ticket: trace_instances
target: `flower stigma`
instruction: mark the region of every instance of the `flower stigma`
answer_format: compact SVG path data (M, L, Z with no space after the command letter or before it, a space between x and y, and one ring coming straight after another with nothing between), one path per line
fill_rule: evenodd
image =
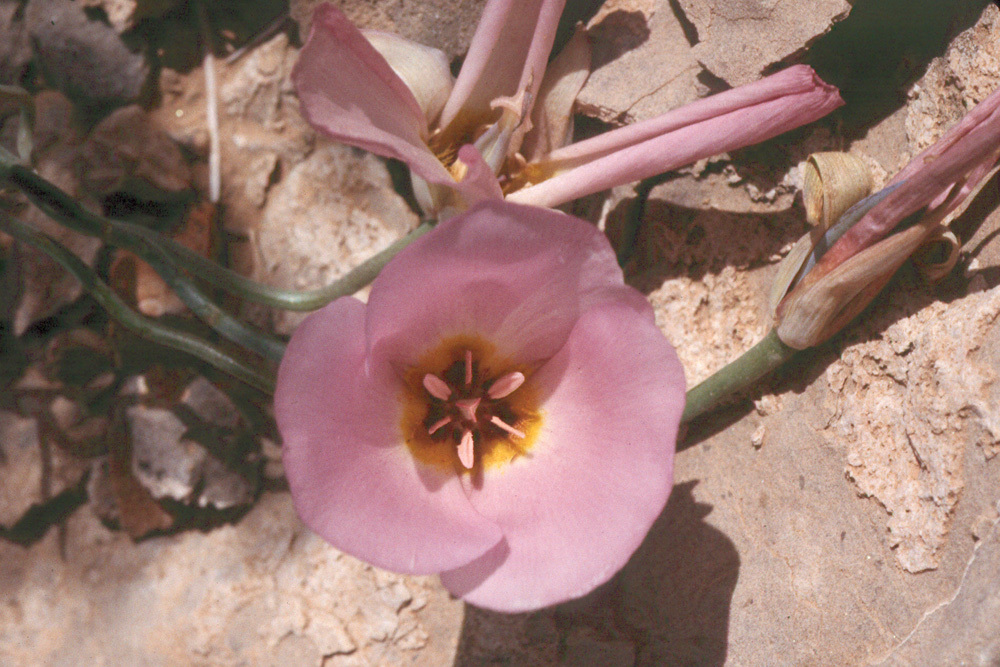
M401 426L406 444L415 458L422 462L448 469L463 471L500 467L529 452L537 438L542 422L536 392L530 381L532 368L502 359L491 344L478 336L454 336L441 342L405 373Z

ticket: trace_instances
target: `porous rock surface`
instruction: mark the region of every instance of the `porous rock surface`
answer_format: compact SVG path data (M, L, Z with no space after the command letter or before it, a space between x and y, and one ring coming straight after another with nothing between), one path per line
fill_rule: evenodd
M350 666L411 664L415 655L428 664L446 664L454 652L462 609L429 578L405 578L385 574L331 549L296 520L288 494L266 494L238 526L225 526L206 534L195 531L133 544L123 533L106 530L89 510L79 511L67 522L67 557L61 559L55 533L29 550L0 541L0 653L9 665L66 665L93 664L148 666L171 665L322 665Z

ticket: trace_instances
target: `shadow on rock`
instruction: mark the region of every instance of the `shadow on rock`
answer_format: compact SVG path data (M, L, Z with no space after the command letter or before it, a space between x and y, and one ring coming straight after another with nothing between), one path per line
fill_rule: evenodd
M801 210L798 206L776 213L733 212L716 210L700 210L677 205L660 199L650 198L643 208L634 248L624 269L627 283L648 294L656 290L669 278L684 277L697 281L709 274L719 274L728 266L744 269L763 267L774 263L773 257L784 247L797 240L806 229ZM622 202L609 213L607 220L607 234L616 248L620 248L633 211L634 198Z
M694 481L676 485L666 507L631 560L612 580L583 599L528 614L509 615L486 611L467 605L455 666L462 667L496 664L549 664L618 666L633 665L722 665L726 659L731 598L738 578L740 559L731 539L704 521L712 508L693 499Z
M865 130L890 115L905 103L907 89L923 75L932 59L943 54L953 37L974 24L985 7L989 4L988 0L956 0L952 2L939 2L935 0L871 0L863 3L856 3L848 18L837 24L811 46L805 61L814 67L821 77L839 88L846 104L836 115L844 122L844 129L848 134L862 136Z

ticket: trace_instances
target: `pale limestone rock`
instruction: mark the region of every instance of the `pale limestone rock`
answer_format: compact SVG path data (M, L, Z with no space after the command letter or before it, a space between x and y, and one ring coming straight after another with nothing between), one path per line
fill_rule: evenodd
M192 410L197 417L208 424L235 430L240 426L241 416L236 407L228 396L212 383L200 375L185 388L180 398L180 403Z
M913 630L878 664L882 666L915 667L922 665L995 665L1000 663L1000 638L996 632L996 620L1000 614L1000 593L996 587L1000 577L1000 530L994 520L982 542L977 545L958 587L950 597L928 611Z
M41 449L37 422L33 419L21 417L12 412L0 411L0 527L9 528L34 504L40 500L42 467Z
M705 94L707 90L696 80L701 68L691 53L691 47L684 33L684 27L671 9L669 0L609 0L588 23L587 34L593 47L592 72L577 99L577 112L619 125L647 119L683 105Z
M131 470L136 479L157 499L169 499L222 510L250 503L253 499L255 487L246 477L226 467L202 445L188 438L188 427L170 410L139 405L128 407L126 414L131 446Z
M996 372L991 363L977 363L972 353L984 345L992 324L1000 315L1000 291L992 290L967 296L949 304L933 303L912 314L889 311L891 322L878 340L861 342L847 350L825 373L831 389L831 420L826 434L831 444L847 447L847 472L863 494L876 498L886 509L891 542L901 565L912 573L938 567L939 551L947 539L953 507L960 501L964 485L963 462L971 428L993 436L981 445L996 443Z
M82 446L86 449L88 443L98 442L106 436L108 424L108 418L104 415L89 416L84 412L79 404L72 401L63 396L58 396L49 404L49 411L56 425L73 445Z
M962 496L966 476L963 472L968 441L975 442L987 458L1000 451L1000 419L998 415L995 365L976 354L987 342L991 325L1000 313L1000 298L993 289L972 290L947 304L933 303L914 313L890 309L889 321L876 340L864 341L847 351L825 373L831 389L829 441L847 445L847 471L863 493L874 497L885 507L890 538L901 566L916 573L939 565L939 552L946 543L954 511ZM1000 53L995 38L1000 9L988 6L976 25L957 36L947 53L931 62L924 77L910 90L910 101L905 110L884 124L898 133L905 127L909 157L932 144L969 110L1000 85ZM865 320L878 322L884 314L877 310ZM902 166L908 155L894 158ZM886 131L878 127L870 136Z
M131 50L113 28L98 20L91 20L82 4L60 0L30 0L24 8L25 24L30 35L36 57L51 84L68 96L86 105L101 106L116 106L136 100L142 92L150 72L150 68L143 53Z
M295 517L287 494L266 494L238 526L225 526L206 533L190 532L133 544L121 533L109 532L85 509L68 521L67 560L61 560L54 537L27 549L0 542L0 652L10 664L78 665L91 664L161 666L181 664L203 666L267 665L394 664L440 665L452 662L463 605L450 599L434 578L387 575L341 554L307 531ZM403 588L428 600L423 609L397 608ZM395 591L386 602L379 592L387 588Z
M20 82L22 77L25 73L32 56L30 42L23 19L20 15L21 5L14 0L1 0L0 5L0 84L10 85Z
M191 183L191 170L175 142L161 129L152 122L148 114L138 105L131 105L113 111L93 128L81 146L76 165L84 188L96 199L119 193L125 193L141 200L156 201L176 200L189 190Z
M746 84L761 78L768 67L800 52L806 44L825 33L837 21L848 15L851 5L847 0L824 0L806 5L782 0L723 2L704 0L608 0L588 24L588 35L594 43L593 73L578 98L578 112L618 125L648 119L725 87Z
M384 162L373 156L318 137L299 115L289 76L297 53L280 34L232 65L219 65L221 118L223 226L250 239L232 248L237 268L275 286L303 289L325 285L417 225L417 217L393 189ZM201 71L183 77L175 73L165 74L165 105L154 115L179 140L203 152L207 150ZM290 333L303 316L278 311L273 325L281 332Z
M297 53L289 44L287 36L279 34L234 63L217 62L222 182L221 198L222 224L229 231L243 235L256 223L274 182L278 180L283 170L301 161L309 153L314 134L299 114L289 78ZM204 72L199 68L186 75L170 70L163 70L160 81L164 103L152 112L155 121L175 139L207 160L209 144ZM199 187L206 188L207 178L203 170Z
M485 4L487 0L464 0L457 2L450 0L369 0L365 2L355 2L348 0L333 1L357 27L393 32L414 41L441 49L452 59L465 53ZM308 33L313 10L324 0L290 0L290 14L299 25L303 41Z
M710 72L732 86L742 85L757 80L769 65L780 62L802 50L830 29L834 23L846 17L853 4L847 0L816 0L807 4L790 0L678 0L677 4L697 34L697 42L692 49L692 56Z
M990 3L985 9L977 24L957 37L945 55L932 61L925 76L910 91L905 122L908 138L914 153L929 147L953 124L1000 86L1000 42L996 37L1000 28L1000 7Z
M169 410L136 405L128 408L126 413L132 452L132 473L155 498L168 498L179 501L188 499L194 492L207 452L198 444L183 438L188 428Z
M770 215L735 213L690 209L651 199L647 206L641 241L646 250L629 268L633 283L648 292L660 327L675 345L685 370L689 386L693 386L754 345L770 329L771 321L763 295L764 284L745 268L763 262L787 241L801 234L804 223L792 212ZM688 334L693 328L701 333L695 336Z
M918 627L925 616L959 592L983 604L983 618L990 618L994 581L965 588L963 575L994 511L1000 474L995 462L1000 340L995 324L997 297L996 199L988 194L973 220L983 227L965 247L976 258L939 287L926 286L905 271L860 319L827 345L800 355L750 394L759 410L744 401L697 426L675 461L675 489L666 511L623 573L609 603L632 634L641 633L638 664L866 664L880 661ZM764 299L773 271L769 264L803 229L800 211L764 216L696 209L709 201L661 202L662 186L653 192L630 273L631 282L649 293L660 325L678 349L691 385L713 372L756 342L769 325ZM889 147L877 155L886 176L893 173L924 145L905 132L906 107L871 130L862 145ZM991 646L995 633L971 614L953 616L928 636L960 655L990 661L992 653L960 653L960 646ZM948 99L972 80L988 81L998 67L968 67L957 81L940 78L920 89L932 99ZM956 39L963 54L990 54L990 7L977 27ZM955 112L947 112L925 126L939 132L951 124ZM938 567L915 576L905 566L935 561ZM910 433L928 469L917 466L905 434ZM865 497L866 483L886 493L887 502ZM468 633L504 633L508 628L496 622ZM763 427L767 446L748 447ZM953 664L944 650L927 664ZM889 663L923 665L915 648L908 660ZM846 382L828 382L831 373L847 374ZM845 469L864 477L860 482L845 474ZM992 84L978 83L978 90L988 93ZM975 91L961 105L983 97ZM548 655L537 644L532 656ZM614 236L615 211L607 225Z
M297 165L275 186L263 211L259 228L253 238L258 256L258 279L273 285L300 290L319 287L331 282L402 235L417 223L416 216L393 190L384 164L373 156L339 144L320 140L315 150L306 160ZM301 314L279 313L275 326L282 333L290 333L302 318Z

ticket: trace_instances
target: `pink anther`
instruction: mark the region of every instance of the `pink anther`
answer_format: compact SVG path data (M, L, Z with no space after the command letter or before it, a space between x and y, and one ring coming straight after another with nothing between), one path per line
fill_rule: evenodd
M494 381L487 392L488 397L492 399L499 399L508 396L521 386L525 381L525 376L522 372L515 371L504 375Z
M472 469L474 462L474 448L473 435L471 431L466 430L463 435L457 449L459 460L466 469Z
M430 395L440 400L445 401L452 395L452 388L443 380L434 374L428 373L423 378L423 385Z

